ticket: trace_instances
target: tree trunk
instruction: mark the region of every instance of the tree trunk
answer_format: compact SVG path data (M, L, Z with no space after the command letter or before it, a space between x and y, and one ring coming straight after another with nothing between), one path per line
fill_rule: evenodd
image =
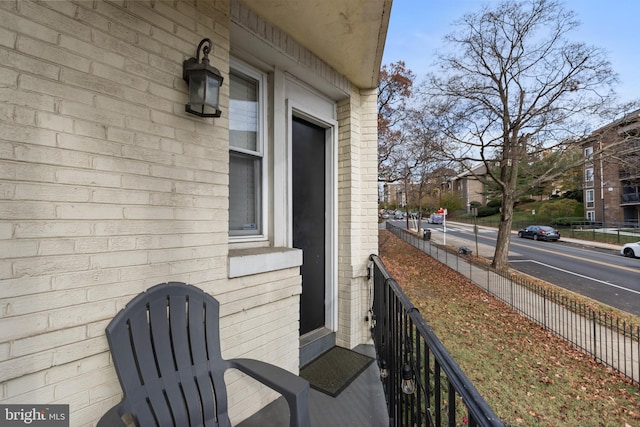
M504 270L508 268L508 258L512 224L513 218L513 211L515 199L515 195L505 192L502 199L501 218L499 225L495 251L492 266L499 270Z

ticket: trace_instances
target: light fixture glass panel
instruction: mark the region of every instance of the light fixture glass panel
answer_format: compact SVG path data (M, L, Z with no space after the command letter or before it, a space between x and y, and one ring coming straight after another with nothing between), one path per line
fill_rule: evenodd
M205 78L205 74L204 71L195 71L191 73L189 79L189 103L193 108L197 110L196 105L202 105L204 100L205 90L205 86L204 82Z

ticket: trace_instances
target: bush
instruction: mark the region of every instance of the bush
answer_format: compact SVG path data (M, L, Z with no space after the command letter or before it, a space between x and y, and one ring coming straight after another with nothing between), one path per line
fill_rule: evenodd
M559 199L546 203L540 208L539 213L541 216L545 216L553 218L562 217L575 216L577 210L580 209L581 205L580 203L573 199Z
M579 189L575 189L577 190L570 190L563 193L562 197L565 198L569 199L573 199L581 203L583 203L583 196L584 198L583 190Z
M478 208L478 217L484 217L493 215L499 212L501 208L497 207L492 207L486 206L488 207L482 207Z
M462 200L458 194L454 192L448 192L441 195L440 201L441 203L440 207L448 209L448 211L453 212L457 210L461 210L465 209L465 207Z
M498 208L502 207L502 199L497 198L499 199L492 199L487 203L487 207L494 208Z
M518 203L530 203L536 201L528 195L524 195L526 196L522 196L518 199Z

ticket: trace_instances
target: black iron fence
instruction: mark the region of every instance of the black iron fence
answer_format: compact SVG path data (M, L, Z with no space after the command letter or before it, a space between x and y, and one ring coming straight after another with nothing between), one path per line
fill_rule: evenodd
M397 236L455 270L521 314L563 338L593 357L597 361L621 373L640 386L640 326L631 324L607 313L594 309L571 298L533 283L521 277L511 275L507 272L499 272L487 266L472 263L468 257L451 252L431 241L427 241L387 222L387 228Z
M372 325L372 336L375 344L391 425L398 426L504 426L449 354L413 304L386 270L377 255L371 255L373 288Z
M631 203L629 204L634 204L640 202L640 193L626 193L628 194L623 194L621 197L621 203L624 204Z

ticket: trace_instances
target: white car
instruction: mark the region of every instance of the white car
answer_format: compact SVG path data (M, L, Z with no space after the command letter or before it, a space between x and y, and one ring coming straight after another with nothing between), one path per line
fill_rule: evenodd
M625 244L621 249L621 254L622 254L627 257L640 257L640 241L638 242Z

